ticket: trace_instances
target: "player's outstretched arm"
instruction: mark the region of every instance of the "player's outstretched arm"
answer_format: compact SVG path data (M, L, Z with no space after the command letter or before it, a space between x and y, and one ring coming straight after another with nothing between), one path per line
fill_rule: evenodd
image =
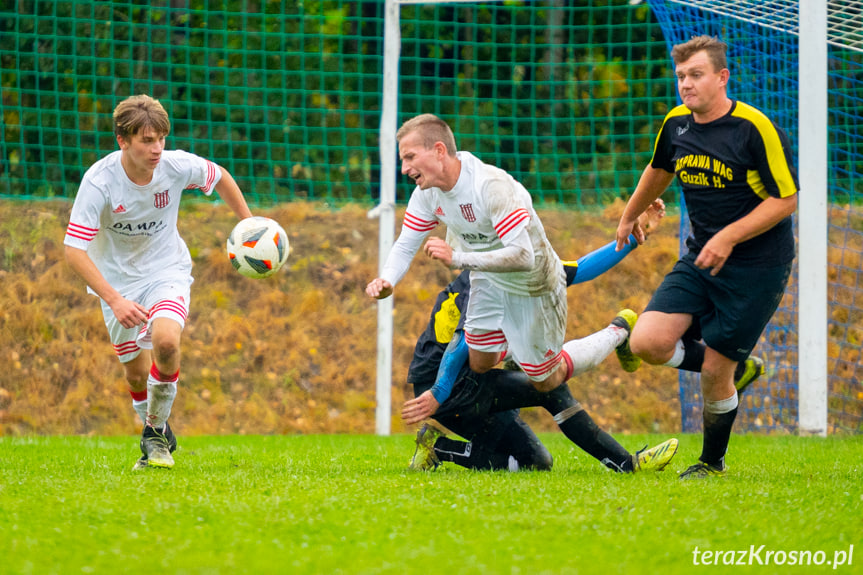
M404 403L401 414L403 420L406 425L412 425L420 422L432 416L437 410L440 405L434 397L429 389L417 397Z
M237 217L241 220L253 216L238 185L229 172L224 168L220 166L221 174L221 178L214 188L224 202L230 207Z
M394 288L391 283L381 278L376 278L367 284L365 291L368 296L375 299L383 299L392 295Z
M564 267L566 268L567 286L583 283L592 280L609 270L621 261L639 245L635 237L631 233L628 243L624 245L622 249L617 250L617 242L613 241L598 249L583 256L575 262L563 261ZM661 199L657 199L650 205L646 211L639 216L638 220L647 237L656 230L665 214L665 204Z
M434 384L431 389L424 392L416 398L405 402L402 411L402 417L405 423L409 425L419 422L433 415L441 404L449 397L460 371L468 359L469 351L463 332L457 329L441 360Z
M674 177L673 173L647 165L633 194L625 207L618 226L616 237L618 250L622 249L629 241L630 234L634 235L639 244L643 243L646 238L645 232L638 219L660 195L667 189Z
M638 222L645 233L645 238L648 238L651 234L655 232L666 214L666 207L664 201L660 198L656 198L638 218Z

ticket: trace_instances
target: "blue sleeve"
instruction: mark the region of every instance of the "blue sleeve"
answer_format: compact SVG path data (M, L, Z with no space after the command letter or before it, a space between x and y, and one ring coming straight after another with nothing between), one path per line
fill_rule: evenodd
M441 360L435 382L430 391L439 404L443 404L450 395L459 373L461 369L467 361L469 353L468 346L464 337L463 331L457 330L449 344Z
M633 250L638 246L637 241L633 235L629 235L629 242L620 251L616 251L616 242L614 241L584 256L577 261L577 272L567 285L572 285L589 281L604 273L613 267L621 261ZM568 279L571 276L567 274Z

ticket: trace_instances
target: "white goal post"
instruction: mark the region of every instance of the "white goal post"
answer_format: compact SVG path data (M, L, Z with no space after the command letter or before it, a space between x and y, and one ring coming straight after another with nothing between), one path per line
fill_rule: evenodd
M379 140L381 185L379 205L368 212L369 218L380 217L379 232L379 274L394 242L395 222L396 178L398 173L396 159L396 140L398 105L398 71L401 48L400 19L399 7L403 4L437 3L432 0L385 0L383 98ZM393 321L392 317L394 296L378 301L376 400L376 434L389 435L391 431L393 334ZM475 2L478 0L445 0L448 2Z
M798 206L798 291L798 426L801 433L825 436L828 428L828 299L827 286L828 250L827 232L828 212L828 96L827 4L822 0L799 0L799 104L798 133L807 135L799 139L799 176L801 191Z

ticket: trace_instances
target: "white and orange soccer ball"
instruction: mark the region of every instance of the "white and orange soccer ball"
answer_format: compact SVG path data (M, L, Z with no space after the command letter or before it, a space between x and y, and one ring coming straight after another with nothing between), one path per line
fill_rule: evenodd
M242 220L234 227L227 240L227 253L233 267L241 274L250 278L266 278L279 270L288 258L290 249L288 239L285 230L275 221L269 218L258 216L254 216Z

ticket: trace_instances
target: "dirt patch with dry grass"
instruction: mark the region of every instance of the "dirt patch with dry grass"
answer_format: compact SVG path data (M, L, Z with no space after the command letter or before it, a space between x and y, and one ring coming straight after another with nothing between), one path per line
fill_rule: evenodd
M225 239L236 221L227 206L191 201L182 210L179 226L194 259L191 313L184 335L180 388L170 421L180 434L374 433L377 305L363 294L366 283L378 273L378 221L367 219L364 206L329 207L299 202L254 212L277 219L288 232L293 252L284 269L271 279L251 280L236 274L225 256ZM68 202L25 203L4 201L0 203L0 360L0 434L134 434L139 430L121 368L112 351L95 297L87 295L84 284L63 261L63 240L71 206ZM677 371L647 366L632 374L623 372L612 355L598 369L571 380L569 386L602 427L614 432L670 432L680 429ZM677 217L668 217L657 234L610 272L588 283L569 288L568 338L582 337L605 326L622 306L640 311L677 257ZM455 276L441 265L418 255L395 295L392 430L406 431L397 414L409 391L404 381L416 338L425 325L437 292ZM562 259L575 259L611 241L623 204L615 204L601 213L583 214L570 211L538 210L549 237ZM540 431L557 428L545 411L524 409L525 418Z

